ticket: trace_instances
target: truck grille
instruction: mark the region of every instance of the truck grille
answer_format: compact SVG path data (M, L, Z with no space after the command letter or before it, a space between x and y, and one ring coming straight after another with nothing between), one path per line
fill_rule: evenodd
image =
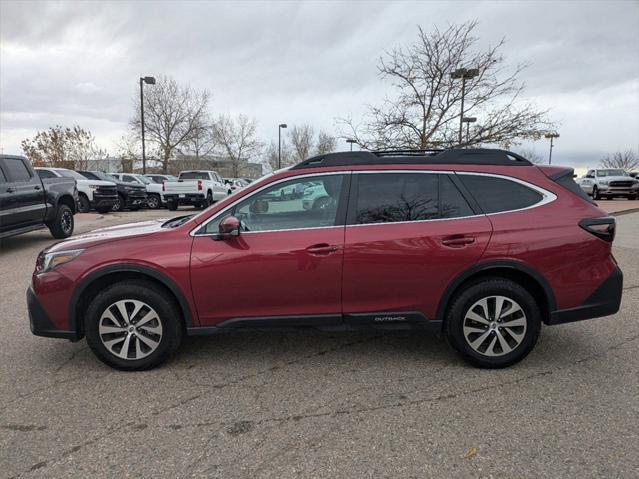
M611 181L610 184L611 187L630 187L633 185L633 181L631 180L629 181Z
M97 193L101 195L108 196L115 196L117 193L116 186L99 186L96 190Z

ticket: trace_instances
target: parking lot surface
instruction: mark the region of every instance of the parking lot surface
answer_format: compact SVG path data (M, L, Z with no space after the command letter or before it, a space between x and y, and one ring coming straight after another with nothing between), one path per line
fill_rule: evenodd
M326 477L636 477L639 463L639 212L619 216L614 253L625 274L622 310L612 317L544 328L536 349L522 363L504 370L477 370L464 363L441 338L417 332L298 333L241 333L186 339L179 353L163 367L148 372L124 373L105 367L89 352L86 343L33 337L29 331L25 294L37 253L53 241L46 229L2 241L0 248L0 477ZM77 215L76 232L132 221L185 214L158 210L104 215Z

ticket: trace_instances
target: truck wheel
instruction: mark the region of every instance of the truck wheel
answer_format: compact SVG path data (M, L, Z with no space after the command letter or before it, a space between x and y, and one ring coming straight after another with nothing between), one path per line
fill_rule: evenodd
M176 201L172 200L168 200L167 203L167 207L170 211L174 211L178 209L178 205Z
M628 200L635 200L637 199L637 195L629 195L628 198Z
M118 192L118 197L116 203L113 205L112 210L115 211L120 212L124 211L126 202L124 196L119 193Z
M59 239L67 238L72 235L74 228L74 220L73 213L70 207L64 204L60 204L58 207L55 218L48 226L51 233L54 238Z
M592 194L593 200L599 200L600 198L599 191L598 193L598 188L595 186L593 186Z
M160 208L161 204L160 196L156 194L150 194L147 199L147 204L148 208L155 209L156 209Z
M86 213L90 211L90 202L88 198L85 194L81 193L79 195L78 213Z
M100 207L96 207L96 211L101 214L103 214L107 213L112 210L112 207L108 207L102 206Z
M124 370L142 370L154 367L164 362L178 349L183 335L181 317L178 306L167 295L166 291L151 283L139 280L130 280L112 284L98 293L90 303L84 316L87 343L97 357L109 366Z
M206 201L203 206L206 208L214 203L213 197L211 191L208 191L207 194Z

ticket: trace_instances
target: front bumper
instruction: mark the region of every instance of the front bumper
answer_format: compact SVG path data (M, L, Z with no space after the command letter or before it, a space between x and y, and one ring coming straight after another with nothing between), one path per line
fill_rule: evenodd
M125 206L127 207L134 206L145 206L147 202L147 195L146 193L142 194L138 194L134 193L134 194L129 193L126 198L126 202Z
M29 287L26 294L30 326L31 331L34 335L48 337L68 339L72 341L77 341L82 338L76 331L60 330L52 323L44 309L39 302L32 288Z
M92 207L112 207L117 201L117 195L102 195L95 192L93 196Z
M623 273L617 266L614 271L586 301L580 306L568 309L555 311L551 313L547 323L550 325L554 325L606 316L614 314L619 311L621 301L623 285Z
M637 195L639 192L639 188L635 187L626 187L604 186L603 185L599 187L599 193L605 195Z

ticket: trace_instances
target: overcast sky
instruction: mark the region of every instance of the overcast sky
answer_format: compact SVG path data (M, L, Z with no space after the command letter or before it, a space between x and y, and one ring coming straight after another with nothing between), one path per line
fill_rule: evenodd
M374 103L392 92L390 86L377 77L376 62L383 50L414 42L419 24L426 30L477 19L480 46L487 47L506 37L503 53L507 64L530 63L521 78L527 85L525 97L541 108L551 108L550 119L559 123L560 136L553 154L558 163L593 166L604 152L639 148L639 2L635 0L614 1L382 2L122 2L16 2L0 0L0 143L4 153L20 153L20 141L49 126L78 124L92 131L101 146L114 153L116 140L124 133L132 113L140 75L170 75L197 88L207 88L213 93L212 112L244 113L257 119L262 140L277 139L277 123L308 123L336 134L335 118L351 114L359 119L366 103ZM547 156L548 143L542 141L528 145Z

